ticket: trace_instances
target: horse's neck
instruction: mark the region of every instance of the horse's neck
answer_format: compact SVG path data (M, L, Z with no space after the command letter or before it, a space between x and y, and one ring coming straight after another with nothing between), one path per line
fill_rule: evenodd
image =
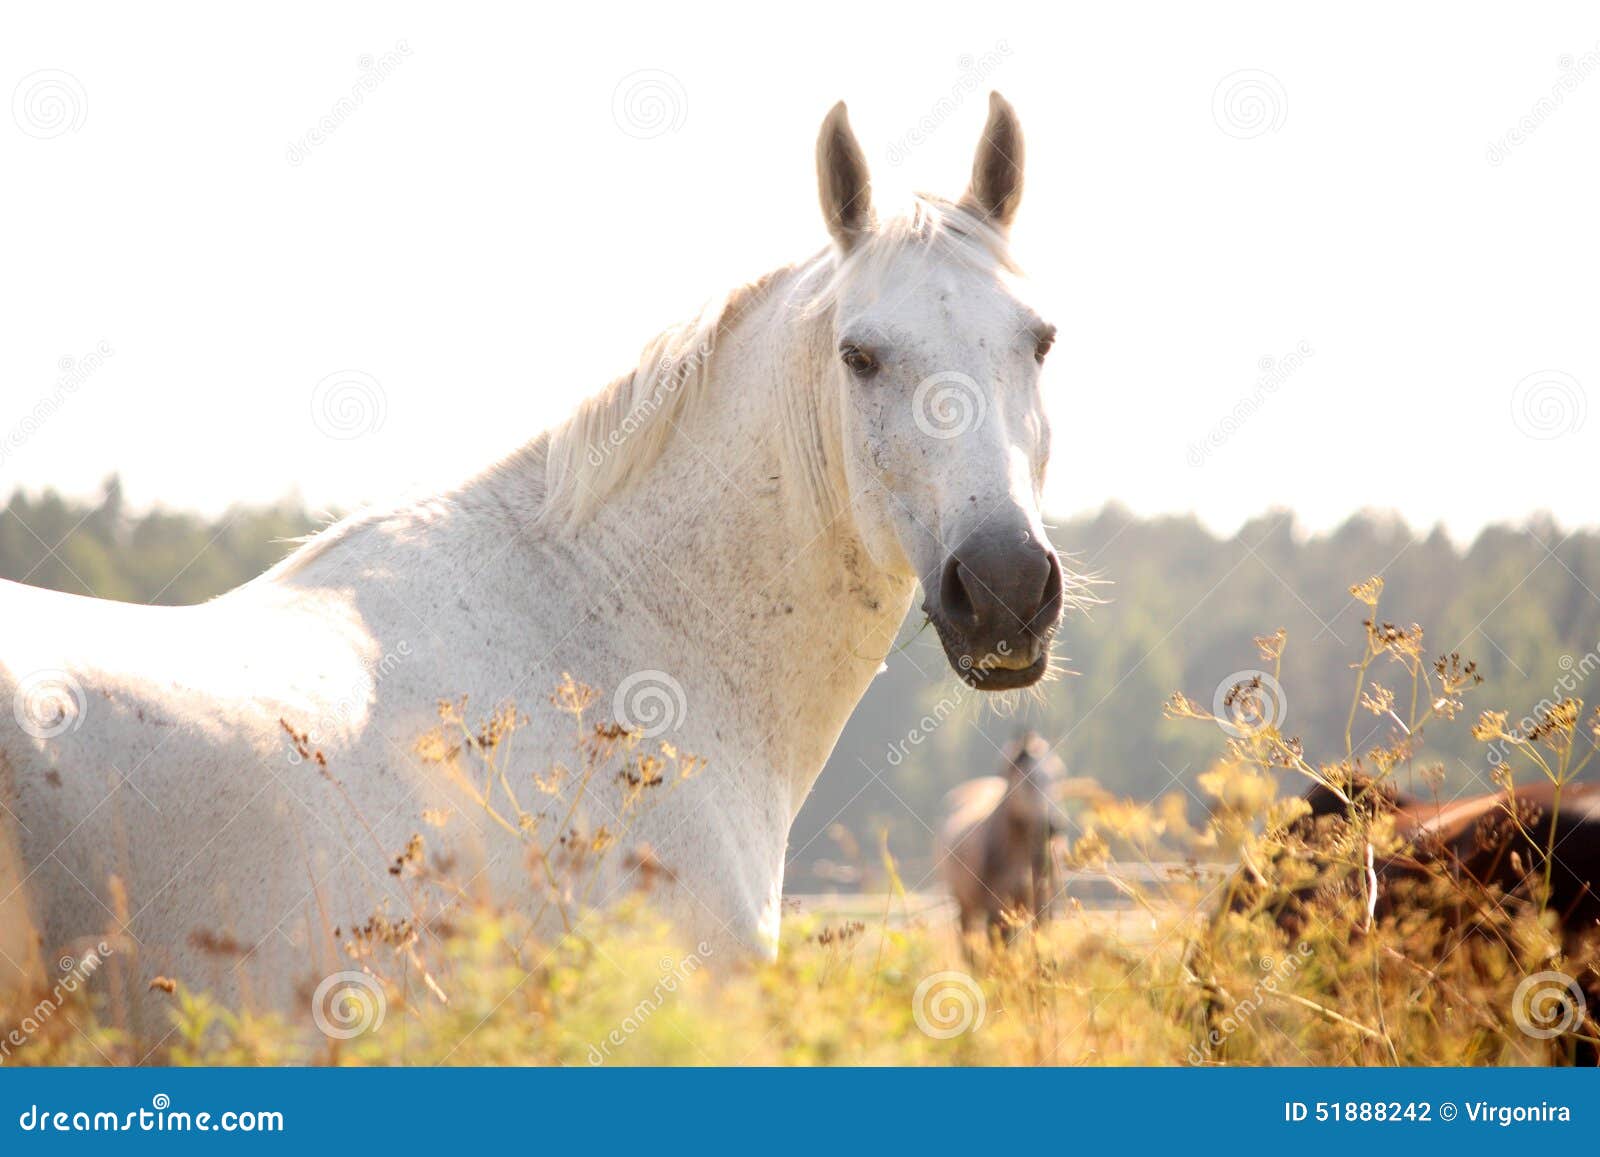
M622 672L660 668L682 681L692 716L695 701L732 705L706 717L741 758L779 777L790 807L798 809L846 721L885 657L910 603L914 579L881 573L859 541L848 508L817 514L817 490L844 493L836 423L823 406L825 361L817 319L806 319L779 293L769 293L724 328L693 401L671 416L673 434L643 476L606 499L576 528L534 523L533 514L544 491L543 458L527 449L438 502L355 521L314 540L264 580L304 587L347 588L377 552L426 552L437 567L419 569L391 559L392 574L464 572L524 587L541 568L549 570L549 598L604 602L603 642ZM521 544L514 559L502 546L509 535Z
M740 736L751 757L783 765L770 768L789 782L793 808L803 800L840 731L882 662L909 605L914 580L879 572L858 540L848 509L832 512L819 525L813 500L818 469L842 492L837 431L826 415L796 439L794 422L808 422L824 404L817 320L800 318L781 293L771 293L719 336L702 393L675 418L674 433L643 479L607 501L575 534L604 554L669 637L711 671L710 694L737 696L744 718L758 718L761 734ZM794 446L820 439L819 453L799 462Z

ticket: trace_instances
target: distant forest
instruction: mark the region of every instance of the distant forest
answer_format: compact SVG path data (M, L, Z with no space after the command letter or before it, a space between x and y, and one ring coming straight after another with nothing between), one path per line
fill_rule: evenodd
M75 502L48 491L34 498L14 491L0 517L0 577L66 592L146 604L186 605L205 601L262 573L288 552L286 540L313 531L320 522L296 503L286 501L270 507L239 507L212 521L192 513L160 510L131 515L125 508L120 483L114 476L107 480L99 503Z
M1449 789L1488 788L1488 754L1467 732L1483 708L1506 709L1516 720L1541 700L1572 693L1594 705L1600 692L1600 578L1600 531L1563 532L1547 519L1485 530L1463 551L1439 531L1417 532L1392 516L1360 513L1329 534L1305 536L1287 512L1268 513L1221 539L1189 517L1138 518L1115 506L1058 524L1052 535L1078 569L1100 576L1102 604L1066 619L1057 648L1065 671L1035 694L998 706L961 687L915 616L851 722L791 835L791 891L847 889L875 870L883 831L910 887L924 883L944 792L961 779L994 771L1006 741L1030 726L1051 739L1073 775L1092 776L1117 793L1148 800L1177 792L1197 817L1204 805L1196 779L1221 749L1223 736L1212 727L1163 718L1163 703L1177 690L1206 707L1229 675L1263 667L1252 638L1285 628L1283 730L1302 737L1311 760L1340 755L1368 608L1348 594L1348 586L1377 573L1386 579L1380 616L1401 626L1423 625L1430 656L1456 651L1477 662L1486 682L1469 696L1461 720L1428 734L1424 756L1443 761ZM175 511L128 512L113 478L99 503L13 493L0 519L0 577L71 592L136 602L182 604L203 601L262 572L320 521L294 503L233 510L215 520ZM1373 716L1362 714L1357 729L1373 728Z

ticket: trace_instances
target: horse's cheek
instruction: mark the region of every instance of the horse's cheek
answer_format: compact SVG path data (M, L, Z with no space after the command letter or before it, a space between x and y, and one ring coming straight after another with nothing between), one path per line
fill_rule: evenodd
M889 471L891 467L891 455L888 440L880 434L868 434L866 441L866 451L868 459L876 470L881 473Z

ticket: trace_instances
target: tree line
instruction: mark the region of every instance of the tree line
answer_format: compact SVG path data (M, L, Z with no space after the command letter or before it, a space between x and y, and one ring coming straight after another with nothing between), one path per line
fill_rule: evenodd
M1385 579L1379 619L1423 628L1429 657L1456 654L1477 663L1485 682L1468 696L1461 720L1429 729L1422 756L1442 764L1447 790L1489 790L1493 753L1469 737L1470 723L1482 709L1506 709L1514 719L1569 694L1595 705L1600 690L1600 531L1565 531L1543 516L1519 526L1492 526L1463 547L1439 530L1415 530L1393 515L1360 512L1327 534L1305 534L1288 511L1270 511L1227 536L1214 534L1192 517L1142 518L1114 506L1056 524L1051 535L1078 572L1097 576L1100 604L1069 612L1057 640L1060 673L1036 691L998 701L969 691L951 674L932 634L914 615L847 728L792 833L790 884L796 891L848 887L875 868L882 832L913 886L927 873L944 792L964 778L995 772L1005 743L1029 728L1052 740L1072 775L1091 776L1118 794L1149 800L1176 793L1195 816L1206 806L1196 779L1224 747L1222 731L1164 717L1163 704L1178 691L1208 710L1233 678L1266 668L1254 640L1282 628L1287 634L1276 711L1283 731L1300 737L1313 763L1341 756L1369 610L1348 588L1374 574ZM169 510L129 511L114 477L96 502L14 492L0 518L0 577L96 597L172 605L201 602L261 573L321 522L296 501L233 509L216 518ZM1371 676L1408 696L1410 680L1380 665ZM1360 711L1356 737L1390 724Z

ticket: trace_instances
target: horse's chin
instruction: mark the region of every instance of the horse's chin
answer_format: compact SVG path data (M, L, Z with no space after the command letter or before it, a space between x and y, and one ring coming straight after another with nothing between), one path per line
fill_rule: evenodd
M985 692L1001 692L1028 688L1039 682L1048 671L1050 663L1050 641L1046 639L1036 644L1037 656L1025 665L1016 665L1014 661L992 655L975 660L968 649L961 643L940 632L940 640L951 668L969 686Z
M954 666L961 678L975 689L992 692L999 692L1029 688L1038 682L1048 672L1050 655L1046 646L1035 661L1026 668L1015 669L1011 668L973 666L964 668L959 663Z

